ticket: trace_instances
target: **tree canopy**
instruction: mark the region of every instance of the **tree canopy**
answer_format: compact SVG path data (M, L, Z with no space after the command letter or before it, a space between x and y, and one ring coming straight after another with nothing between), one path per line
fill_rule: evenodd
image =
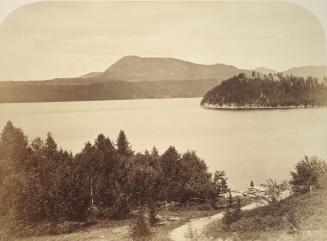
M180 153L172 145L161 155L154 146L151 152L135 153L131 148L124 132L120 131L116 144L103 134L98 135L93 143L87 142L81 151L74 155L67 151L60 149L49 132L45 140L38 138L29 143L27 137L21 129L8 122L1 133L0 142L0 222L10 226L11 232L18 233L28 225L47 222L81 221L94 216L101 218L118 218L126 216L131 211L141 206L151 205L155 202L171 201L183 204L196 200L218 200L221 194L226 190L227 186L224 171L218 171L213 179L204 161L198 157L194 151Z
M312 77L305 79L301 77L289 76L283 76L283 74L265 75L257 74L255 72L250 77L243 73L240 74L224 81L222 83L206 93L201 102L202 105L213 105L217 107L271 107L306 106L318 106L327 105L327 88L324 83L321 83L316 79Z

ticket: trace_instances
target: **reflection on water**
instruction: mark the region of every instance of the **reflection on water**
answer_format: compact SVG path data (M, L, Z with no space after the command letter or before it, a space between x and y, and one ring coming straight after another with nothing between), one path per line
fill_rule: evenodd
M141 151L149 149L155 144L161 153L170 145L175 145L179 151L194 150L205 160L211 171L218 169L225 169L232 188L237 189L248 186L252 178L255 184L263 183L268 178L285 179L289 177L289 172L297 161L305 155L317 155L327 160L327 108L312 109L272 110L262 111L216 111L204 109L199 106L200 98L186 99L132 100L97 101L81 102L34 103L22 104L0 104L0 123L1 129L9 119L22 128L31 140L37 136L45 137L47 132L51 132L59 145L74 152L79 151L87 140L93 141L100 132L115 140L120 128L125 131L134 150Z

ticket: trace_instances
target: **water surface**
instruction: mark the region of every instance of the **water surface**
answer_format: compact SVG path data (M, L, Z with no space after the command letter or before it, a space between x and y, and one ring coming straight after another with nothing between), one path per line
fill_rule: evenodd
M37 103L17 104L0 104L0 125L2 129L7 120L12 120L14 124L21 127L29 137L30 140L38 136L45 138L47 132L51 132L59 145L76 153L81 149L86 141L93 141L100 132L115 140L120 129L124 130L134 150L139 151L150 150L154 144L162 153L169 145L175 145L179 151L194 150L205 160L211 172L217 169L225 170L229 178L228 182L235 189L247 187L252 179L256 185L263 182L270 177L278 180L289 178L289 173L297 162L306 155L317 155L327 160L327 108L309 109L238 111L220 111L201 108L199 98L185 99L127 100L71 102Z

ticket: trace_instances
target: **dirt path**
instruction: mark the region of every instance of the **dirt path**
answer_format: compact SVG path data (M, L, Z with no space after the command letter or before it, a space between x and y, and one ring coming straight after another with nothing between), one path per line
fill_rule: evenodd
M209 224L212 222L222 219L224 216L225 212L223 212L210 216L201 218L193 219L181 226L171 231L169 236L171 240L176 241L188 241L192 240L191 235L198 238L202 237L204 228ZM255 202L240 208L245 211L254 209L258 207L266 205L266 203L259 202Z
M202 218L192 219L188 222L181 226L171 231L169 236L171 240L176 241L188 241L192 240L191 235L197 237L198 239L205 240L203 233L205 227L212 222L222 219L224 216L225 212L223 212L210 216ZM245 206L240 209L244 211L250 210L267 205L267 202L261 201L257 201ZM289 190L282 192L281 199L287 198L290 194Z

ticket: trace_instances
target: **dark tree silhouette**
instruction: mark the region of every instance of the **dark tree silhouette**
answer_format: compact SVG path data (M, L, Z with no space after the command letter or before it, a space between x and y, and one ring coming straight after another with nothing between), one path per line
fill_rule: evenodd
M307 79L300 77L288 76L284 76L281 74L265 76L258 75L249 77L243 73L222 82L222 83L206 93L201 102L202 105L208 104L217 106L218 107L255 107L270 107L309 106L316 106L327 105L327 89L324 83L321 83L316 79L309 76Z

